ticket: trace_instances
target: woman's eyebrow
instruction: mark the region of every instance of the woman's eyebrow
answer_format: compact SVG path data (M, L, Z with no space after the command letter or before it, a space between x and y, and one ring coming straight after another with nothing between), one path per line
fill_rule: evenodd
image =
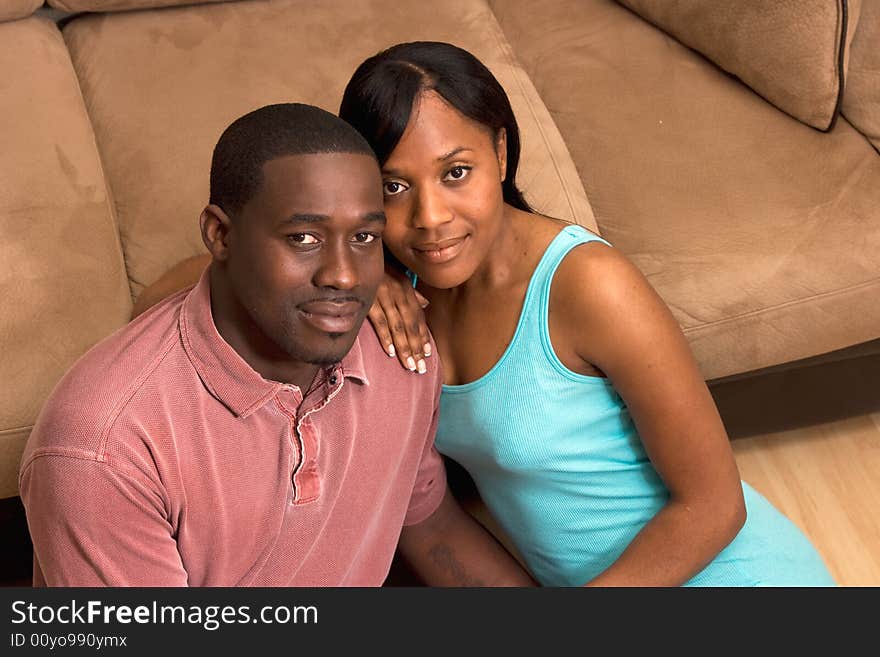
M460 146L436 158L435 162L443 162L452 158L464 152L473 152L473 149L465 146ZM400 175L400 172L396 169L392 168L382 167L381 173L386 176L391 176Z
M473 149L467 147L461 146L437 158L437 161L442 161L450 159L459 154L463 152L472 151Z

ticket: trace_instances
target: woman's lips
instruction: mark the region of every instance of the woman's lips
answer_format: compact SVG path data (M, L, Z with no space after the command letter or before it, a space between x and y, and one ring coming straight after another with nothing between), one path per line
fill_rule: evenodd
M362 303L357 302L312 302L301 305L299 309L305 321L312 326L320 331L328 333L347 333L356 328L361 318Z
M462 250L467 240L466 236L429 243L421 243L412 247L416 255L420 258L432 264L440 264L448 262L457 256Z

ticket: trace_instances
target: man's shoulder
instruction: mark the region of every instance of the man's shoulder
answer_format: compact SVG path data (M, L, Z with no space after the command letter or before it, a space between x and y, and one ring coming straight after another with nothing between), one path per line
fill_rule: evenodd
M168 358L185 358L180 340L178 322L181 300L170 300L117 330L92 347L73 364L57 384L44 404L28 442L28 450L49 449L70 449L98 455L103 435L109 424L126 410L126 405L151 378ZM168 386L169 395L174 393L174 386Z
M357 337L363 360L364 371L373 388L374 382L378 388L385 391L394 390L424 395L425 390L438 390L442 379L439 357L433 356L425 359L427 371L421 374L404 369L396 357L390 357L384 350L370 322L366 320ZM431 342L435 354L437 348Z

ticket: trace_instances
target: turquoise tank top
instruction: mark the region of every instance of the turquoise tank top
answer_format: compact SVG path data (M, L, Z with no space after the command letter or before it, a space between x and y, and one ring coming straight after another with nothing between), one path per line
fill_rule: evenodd
M516 547L537 580L547 586L581 586L612 564L644 525L663 507L669 494L647 456L625 404L607 379L576 374L564 366L552 348L548 326L548 309L552 276L567 253L578 245L592 241L608 242L573 224L563 229L550 244L531 278L514 336L502 357L483 377L464 385L443 385L436 445L440 452L461 464L472 477L485 504ZM743 483L748 519L734 540L704 569L686 584L717 586L771 585L835 585L821 558L800 530L749 485Z

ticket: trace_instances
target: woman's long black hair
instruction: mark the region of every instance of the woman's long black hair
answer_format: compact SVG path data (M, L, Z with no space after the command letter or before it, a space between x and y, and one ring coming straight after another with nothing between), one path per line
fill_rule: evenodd
M338 115L357 129L372 146L381 165L385 163L401 138L409 121L414 102L421 92L434 90L463 115L491 130L496 137L502 128L506 131L507 161L506 176L502 184L504 202L522 210L532 211L515 183L520 153L519 130L507 95L493 74L472 54L449 43L421 41L395 45L365 60L356 70L345 89Z

